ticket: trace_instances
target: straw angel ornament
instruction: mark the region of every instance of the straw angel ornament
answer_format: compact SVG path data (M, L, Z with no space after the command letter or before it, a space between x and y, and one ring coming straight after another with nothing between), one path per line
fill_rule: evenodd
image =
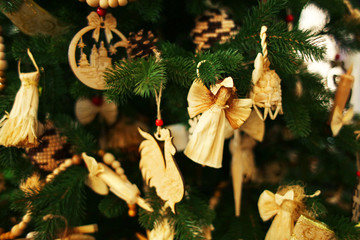
M294 227L295 223L299 217L303 214L312 216L312 212L311 212L306 209L305 200L307 198L311 198L320 195L320 190L316 191L313 195L305 195L304 188L299 185L292 185L288 186L281 186L276 194L266 190L260 195L258 202L258 207L260 215L263 221L267 221L274 217L271 225L266 235L265 240L281 240L279 239L287 240L291 237Z
M33 147L38 145L37 135L38 133L38 122L37 117L39 98L38 86L40 75L40 71L29 49L28 48L27 52L36 69L36 72L21 73L20 68L20 60L18 63L18 67L19 77L21 81L21 86L16 95L14 103L9 115L8 112L0 121L0 145L3 145L7 147L11 146L20 147Z
M184 152L186 156L195 162L207 166L215 168L222 168L222 159L225 136L225 130L226 124L230 124L233 129L239 128L249 116L251 112L251 107L252 103L251 99L235 99L236 89L234 86L233 79L229 77L220 82L210 89L206 88L199 80L195 80L189 91L188 98L188 112L191 119L202 113L198 123L195 128L187 146Z

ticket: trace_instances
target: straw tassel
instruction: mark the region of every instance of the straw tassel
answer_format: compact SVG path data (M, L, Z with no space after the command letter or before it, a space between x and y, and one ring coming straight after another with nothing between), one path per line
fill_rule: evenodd
M38 122L37 117L39 97L38 84L40 76L39 69L29 49L28 48L27 52L36 69L36 72L22 73L20 71L20 60L18 64L19 77L21 81L21 86L16 95L13 107L12 108L10 114L8 112L0 121L0 145L3 145L7 147L11 146L18 147L33 147L38 145L37 135L38 129Z

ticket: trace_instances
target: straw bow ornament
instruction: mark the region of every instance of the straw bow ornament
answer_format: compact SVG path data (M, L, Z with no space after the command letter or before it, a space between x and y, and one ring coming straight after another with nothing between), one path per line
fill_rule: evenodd
M88 124L94 120L97 114L99 114L109 125L113 124L116 120L118 111L117 106L115 103L111 102L110 103L105 99L104 98L104 102L100 104L96 104L91 101L93 100L87 99L80 99L76 101L75 109L75 113L77 118L80 123L84 125Z

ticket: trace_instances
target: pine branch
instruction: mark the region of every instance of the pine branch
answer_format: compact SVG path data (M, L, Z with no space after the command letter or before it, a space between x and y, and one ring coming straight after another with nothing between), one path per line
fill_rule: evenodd
M145 193L145 198L147 203L149 203L154 211L152 212L147 212L147 211L140 208L139 211L139 224L146 229L151 230L154 228L155 223L161 221L161 220L163 216L160 212L164 203L156 194L156 192L154 188L151 189Z
M261 1L258 1L258 6L255 6L250 9L247 16L244 19L243 24L243 28L246 29L253 29L253 31L257 29L260 29L257 31L260 31L261 26L266 25L266 26L270 26L274 23L274 19L276 18L278 14L281 10L285 9L287 2L287 0L269 0L265 2Z
M284 102L283 100L284 115L287 125L295 137L308 137L311 131L310 121L310 114L307 108L299 102L298 103L294 102L289 102L286 98Z
M60 173L53 181L47 184L38 193L35 189L21 195L24 197L16 196L19 198L12 202L12 208L17 209L27 209L30 205L31 213L35 220L36 230L38 233L35 239L40 240L47 240L49 236L55 236L61 226L57 220L45 221L44 222L43 217L49 214L62 216L66 218L70 226L80 225L84 218L86 202L85 199L85 183L88 173L83 167L75 166L69 168L64 172Z
M334 138L336 147L341 150L346 152L353 153L360 152L360 142L355 139L355 135L353 131L358 130L358 127L354 125L344 125L337 136Z
M144 59L140 59L129 62L130 61L123 60L116 62L113 68L108 70L105 74L104 77L107 84L107 90L106 94L109 99L123 104L133 94L145 97L155 96L155 91L158 92L161 85L166 86L166 73L163 61L157 62L154 57L150 57L146 60Z
M129 4L129 8L132 9L136 9L140 15L141 16L142 16L145 21L156 22L160 19L162 8L162 0L140 0Z
M241 65L243 59L241 54L236 50L229 49L227 50L220 50L213 52L208 51L202 52L195 56L195 62L198 63L202 62L201 65L197 64L199 71L199 77L202 82L207 86L216 84L218 80L234 75L236 76L236 74L242 66Z
M82 152L86 152L90 153L97 150L96 142L94 136L93 136L81 126L80 126L78 122L74 122L69 116L65 115L57 115L59 116L55 116L54 121L55 126L59 129L59 132L67 137L67 141L73 146L76 153L81 154Z
M336 237L336 239L343 240L355 240L360 238L360 229L357 227L355 227L355 223L351 222L347 217L341 216L334 216L330 217L327 217L325 221L335 233Z
M110 195L105 196L105 198L101 200L98 207L100 211L105 217L110 218L115 218L119 216L123 213L124 213L126 209L126 205L125 202L116 196L112 194L108 194Z
M195 65L191 58L186 58L182 57L178 56L180 57L175 57L167 58L164 62L166 69L166 74L168 78L168 82L169 81L179 85L187 87L190 86L193 81L196 77L196 70Z
M23 159L24 150L19 148L11 147L6 147L0 146L0 170L5 170L11 171L11 172L18 183L31 174L33 170L33 166L29 160L24 158Z
M139 96L146 97L155 96L155 91L159 92L162 84L163 88L166 84L166 76L164 64L160 62L156 62L155 58L149 58L149 60L142 59L139 61L140 65L138 65L138 70L134 74L135 82L135 86L134 93Z
M84 98L90 99L95 96L103 94L101 93L102 92L88 87L77 79L75 80L74 78L74 80L70 87L70 92L71 96L75 99L79 99Z

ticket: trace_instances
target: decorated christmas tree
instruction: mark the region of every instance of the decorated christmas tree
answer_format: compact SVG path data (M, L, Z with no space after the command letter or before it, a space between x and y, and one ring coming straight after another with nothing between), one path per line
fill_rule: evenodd
M360 144L359 101L358 88L360 60L355 54L360 48L360 15L358 2L346 0L317 0L217 1L193 0L173 1L151 0L78 0L55 1L34 0L1 0L0 5L0 114L0 239L137 239L142 240L259 239L360 239ZM327 68L314 67L317 63L323 63ZM322 13L323 23L315 22Z

